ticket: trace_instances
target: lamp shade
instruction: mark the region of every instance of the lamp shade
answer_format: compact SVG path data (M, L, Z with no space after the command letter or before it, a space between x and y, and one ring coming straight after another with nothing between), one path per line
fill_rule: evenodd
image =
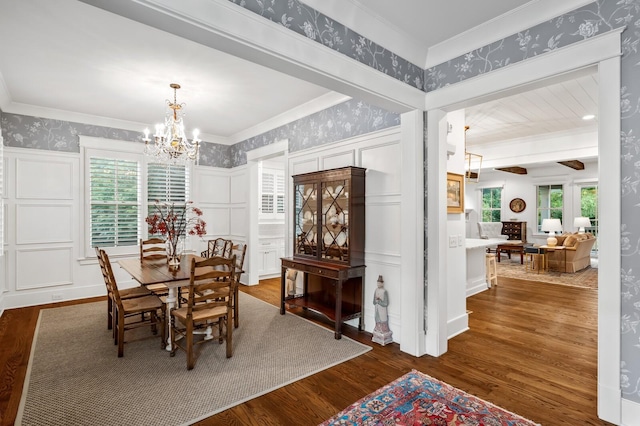
M549 232L549 236L547 239L547 246L553 247L557 244L557 240L555 237L555 232L562 232L562 225L560 219L544 219L541 226L541 230L545 232Z
M575 217L574 220L574 227L580 228L579 229L579 233L584 233L586 227L590 227L591 225L590 219L587 217Z

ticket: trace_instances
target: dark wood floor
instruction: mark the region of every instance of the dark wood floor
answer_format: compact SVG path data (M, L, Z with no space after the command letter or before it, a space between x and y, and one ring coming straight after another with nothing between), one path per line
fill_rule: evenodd
M373 346L373 350L361 356L242 404L202 421L198 425L316 425L347 406L412 369L416 369L513 412L545 425L608 425L596 417L597 292L590 290L501 278L499 286L469 298L470 330L450 340L448 353L437 358L426 356L417 358L401 353L397 344L381 346L371 342L371 335L346 326L343 334ZM14 422L21 394L33 336L39 310L57 304L7 310L0 319L0 425L10 425ZM240 288L245 292L275 305L279 304L279 280L266 280L258 286Z

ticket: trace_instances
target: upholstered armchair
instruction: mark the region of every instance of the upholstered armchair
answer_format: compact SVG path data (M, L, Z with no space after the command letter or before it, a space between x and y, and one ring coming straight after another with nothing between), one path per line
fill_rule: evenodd
M501 239L508 240L508 235L502 235L502 230L503 224L500 222L478 222L479 238L484 239Z

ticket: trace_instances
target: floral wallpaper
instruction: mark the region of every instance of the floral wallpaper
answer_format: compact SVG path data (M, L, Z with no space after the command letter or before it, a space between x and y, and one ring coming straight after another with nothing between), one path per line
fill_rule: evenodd
M414 87L430 91L522 61L626 25L622 35L621 86L621 140L610 143L621 143L621 293L621 382L623 398L640 403L640 271L640 140L640 54L637 47L640 42L640 0L597 0L585 6L477 49L425 70L421 69L337 22L296 0L228 0L238 5ZM231 167L246 163L246 152L281 139L289 139L291 152L399 124L400 117L354 99L326 110L241 142L231 147L204 144L202 154L208 166ZM142 142L139 134L122 130L2 113L0 121L6 146L79 152L77 135L82 134ZM429 221L425 216L425 228Z
M319 43L327 47L419 89L424 90L424 69L408 61L350 29L340 23L297 0L229 0L231 2Z
M640 61L638 47L640 40L640 0L598 0L585 6L541 24L433 67L425 71L425 84L428 92L535 56L603 33L623 26L627 27L621 36L622 55L621 63L621 142L621 186L621 281L622 285L621 316L621 383L623 398L640 403L640 192Z
M7 113L0 115L0 124L5 146L75 153L80 152L79 141L79 135L142 143L143 133L139 132L86 124ZM230 167L229 147L224 145L203 142L201 147L200 164L215 167Z
M360 101L352 99L332 107L235 144L231 148L231 167L246 164L246 152L284 139L289 139L289 151L294 152L360 135L394 126L400 125L400 118L399 114L387 111Z

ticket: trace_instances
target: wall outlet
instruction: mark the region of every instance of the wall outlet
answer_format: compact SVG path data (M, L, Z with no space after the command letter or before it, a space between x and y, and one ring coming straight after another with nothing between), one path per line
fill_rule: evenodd
M451 248L455 248L457 245L457 237L455 236L449 236L449 247Z
M58 300L62 300L63 297L62 294L52 294L52 300L56 301Z
M458 242L458 246L462 247L463 245L463 237L462 235L458 235L457 242Z

